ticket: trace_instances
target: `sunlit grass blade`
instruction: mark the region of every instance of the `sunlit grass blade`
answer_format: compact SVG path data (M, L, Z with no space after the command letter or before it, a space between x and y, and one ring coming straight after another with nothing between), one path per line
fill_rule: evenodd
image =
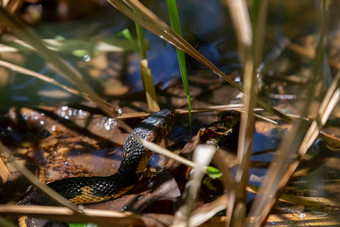
M140 66L142 78L146 95L146 96L148 107L152 112L156 112L160 110L160 108L158 104L156 93L152 77L151 69L149 67L147 59L142 59L140 62Z
M6 67L16 72L17 72L30 76L37 78L46 82L49 83L53 84L75 95L89 97L85 94L82 94L77 90L62 84L61 84L52 78L46 76L28 69L11 63L0 60L0 66Z
M69 227L97 227L98 225L90 223L68 223Z
M32 205L28 206L8 205L0 205L0 213L6 215L25 215L33 217L48 219L63 222L78 222L82 223L86 222L93 223L98 223L99 226L145 226L145 221L143 221L143 217L137 214L130 212L120 212L107 210L93 209L85 209L83 210L86 215L80 215L65 207L40 206Z
M176 213L176 218L175 223L182 222L189 223L192 212L195 206L195 202L197 198L198 193L200 189L205 172L201 171L203 169L209 169L213 167L206 168L205 166L210 163L216 151L216 147L213 145L201 144L196 147L194 151L193 157L193 161L198 168L192 169L190 172L190 180L185 184L185 190L183 196L187 202L181 206Z
M131 51L131 45L125 40L116 39L113 37L106 40L98 41L94 40L64 39L59 40L55 39L43 39L43 41L49 49L59 52L66 52L83 51L88 53L97 52L116 52ZM28 51L35 51L28 44L23 41L19 40L13 41L5 41L0 44L0 52L7 52Z
M181 74L183 84L186 94L187 98L187 102L189 113L188 112L190 128L191 128L191 104L189 88L188 82L186 65L185 56L184 52L176 47L177 56ZM177 7L176 0L166 0L170 22L172 29L180 36L182 36L181 28L180 23Z
M137 36L139 51L139 63L141 74L148 106L149 109L153 112L159 111L160 109L157 98L154 83L153 84L152 72L150 68L148 63L146 50L145 43L143 27L141 26L137 23L135 23Z
M206 169L207 174L210 178L215 179L216 179L222 176L222 173L217 169L211 166L208 166Z
M257 84L256 71L257 67L255 58L262 56L257 54L262 51L262 45L260 45L260 50L256 45L256 38L260 41L261 37L263 43L263 35L261 34L253 39L253 33L252 29L246 1L225 1L229 8L230 13L238 39L239 53L244 64L243 74L244 92L243 102L245 111L241 115L240 129L238 143L237 157L240 164L237 168L235 176L235 183L233 189L229 193L229 199L227 214L229 226L242 226L245 221L247 196L246 189L248 181L250 165L250 159L252 148L253 137L255 126L254 109L256 101L256 90ZM264 20L260 22L264 23L260 26L265 26ZM267 5L267 0L262 3Z
M137 59L139 66L142 80L145 92L148 107L152 112L156 112L160 110L158 103L154 85L152 78L152 74L150 68L149 68L147 59L145 43L143 32L143 28L135 22L137 34L138 46L137 46L130 33L128 29L123 30L122 33L125 38L130 41L131 45L132 45L137 57Z

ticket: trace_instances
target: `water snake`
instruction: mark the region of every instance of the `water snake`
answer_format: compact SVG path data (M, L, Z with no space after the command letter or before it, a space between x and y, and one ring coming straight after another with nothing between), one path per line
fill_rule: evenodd
M127 138L123 146L123 154L121 163L117 172L110 176L78 177L67 178L48 183L47 185L70 201L79 204L85 204L96 203L116 198L124 194L131 189L141 176L151 156L152 152L144 148L142 144L131 134ZM168 131L172 128L174 121L174 113L169 110L165 109L158 112L152 113L133 130L135 134L142 138L155 143L160 143L163 138L167 135ZM41 191L35 188L29 192L19 204L50 205L58 205Z

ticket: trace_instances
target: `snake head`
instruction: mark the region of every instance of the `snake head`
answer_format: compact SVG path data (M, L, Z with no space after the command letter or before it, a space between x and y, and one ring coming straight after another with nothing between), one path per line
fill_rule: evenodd
M164 139L173 126L175 121L175 113L167 109L166 109L161 110L161 111L150 114L139 126L140 127L149 128L150 132L145 138L146 140L151 141L155 143L160 143L162 139Z

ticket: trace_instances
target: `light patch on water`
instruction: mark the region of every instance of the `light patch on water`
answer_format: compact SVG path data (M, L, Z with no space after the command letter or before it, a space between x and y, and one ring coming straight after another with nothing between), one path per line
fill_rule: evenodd
M262 182L264 178L264 176L260 176L262 177L252 174L250 176L250 181L253 182Z
M123 112L122 108L118 107L120 108L117 108L117 112L118 114L122 114Z
M90 114L86 111L84 111L80 109L76 109L70 108L67 106L63 106L62 105L61 110L58 115L66 119L72 118L76 119L88 117L87 116Z
M300 213L299 217L301 218L305 218L306 216L306 214L304 213Z
M108 131L113 127L117 125L117 121L111 118L108 118L104 123L104 128Z
M83 109L79 109L77 115L79 117L85 117L89 114L87 112L82 110Z
M89 55L84 55L83 58L84 62L90 62L91 58Z
M243 93L241 91L237 96L236 94L236 99L242 99L243 97Z
M154 181L152 181L148 183L148 188L152 188L154 184Z

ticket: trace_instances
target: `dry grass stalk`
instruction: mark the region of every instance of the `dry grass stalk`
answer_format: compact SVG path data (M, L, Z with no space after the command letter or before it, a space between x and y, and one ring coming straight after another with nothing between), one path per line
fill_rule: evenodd
M34 206L27 206L5 205L0 205L0 213L9 215L30 216L40 218L50 219L58 221L67 222L78 222L85 223L83 222L96 223L107 226L121 225L145 226L144 222L141 218L141 216L136 215L129 212L118 212L105 210L91 209L83 209L84 215L75 212L65 207Z
M238 143L238 160L240 164L237 169L235 176L235 186L229 193L229 201L227 214L229 226L241 225L242 226L245 221L245 213L246 191L246 186L248 182L248 178L250 166L250 160L255 122L254 114L253 110L257 99L256 95L257 79L257 67L261 61L264 31L267 8L267 1L262 1L259 14L260 16L257 20L255 36L253 37L251 25L246 1L229 1L231 0L225 2L228 6L237 36L239 47L239 52L244 64L244 71L243 75L244 87L244 96L243 100L244 106L244 111L241 115L240 133Z
M333 81L320 107L319 118L311 124L306 134L304 135L300 128L301 120L297 120L290 132L284 137L272 162L269 168L265 179L259 192L259 196L255 200L252 206L249 214L254 222L248 222L248 226L258 226L263 225L269 213L275 202L300 162L301 158L319 135L320 129L326 122L335 105L339 100L339 72L337 76ZM305 117L309 109L309 105L314 97L314 92L322 74L322 67L324 63L324 54L322 54L325 48L324 40L326 35L325 25L327 22L325 14L326 9L324 0L321 4L321 8L324 15L322 18L320 28L320 36L317 48L318 56L315 63L314 70L314 74L310 85L306 93L307 98L301 106L300 115Z

